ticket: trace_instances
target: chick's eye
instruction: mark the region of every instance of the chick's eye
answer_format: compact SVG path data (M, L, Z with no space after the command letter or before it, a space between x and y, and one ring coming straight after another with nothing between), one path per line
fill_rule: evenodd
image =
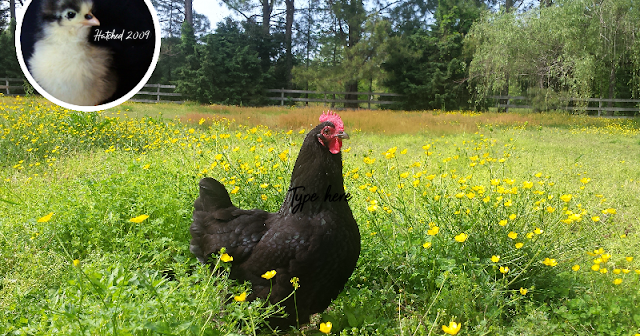
M72 19L75 18L76 14L76 12L71 10L67 12L66 16L68 19Z

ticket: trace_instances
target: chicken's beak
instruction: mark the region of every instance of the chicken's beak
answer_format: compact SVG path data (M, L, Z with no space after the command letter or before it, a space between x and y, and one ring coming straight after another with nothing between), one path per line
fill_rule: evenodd
M99 20L90 12L84 16L85 20L82 23L83 25L88 26L99 26L100 24Z
M349 139L349 135L343 131L343 132L338 133L336 136L337 138L344 139Z

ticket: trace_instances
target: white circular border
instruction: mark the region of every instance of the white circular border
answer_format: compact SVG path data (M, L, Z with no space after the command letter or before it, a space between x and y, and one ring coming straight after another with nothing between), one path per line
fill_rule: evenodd
M18 61L23 72L27 79L31 84L39 93L50 101L58 105L68 109L86 112L91 112L103 110L115 107L127 101L143 88L151 76L157 64L159 57L161 42L161 37L160 26L156 10L149 0L143 0L151 14L154 25L156 40L152 61L148 70L140 82L128 93L116 100L108 103L96 106L82 106L70 104L62 101L54 97L44 90L39 85L31 75L25 62L22 51L20 37L24 16L29 6L33 0L28 0L25 5L21 6L21 10L17 15L17 24L15 38L15 43Z

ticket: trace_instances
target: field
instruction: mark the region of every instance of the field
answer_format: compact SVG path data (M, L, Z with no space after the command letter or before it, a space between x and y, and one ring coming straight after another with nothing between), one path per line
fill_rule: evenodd
M340 111L351 139L344 142L343 155L346 190L354 196L350 203L362 235L362 251L357 268L343 292L323 314L315 315L310 325L286 332L291 335L317 335L320 323L331 321L334 335L442 335L451 321L461 325L457 335L636 335L640 333L640 197L640 121L636 119L603 119L561 114L511 114L427 111L423 112ZM102 113L73 113L33 98L0 98L0 335L232 335L273 334L260 323L279 307L233 300L251 287L225 278L229 265L219 259L215 274L197 263L188 250L192 207L200 177L211 176L224 182L236 206L276 211L282 202L302 139L323 109L244 108L216 106L128 104Z

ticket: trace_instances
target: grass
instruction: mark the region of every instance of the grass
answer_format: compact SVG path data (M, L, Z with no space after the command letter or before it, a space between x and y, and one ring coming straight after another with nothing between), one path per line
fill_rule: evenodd
M439 335L451 321L463 324L458 335L494 334L507 335L634 335L640 332L639 292L640 263L637 214L640 210L640 133L637 121L602 119L564 115L374 112L342 111L350 137L343 148L346 189L355 197L349 202L361 229L363 249L357 268L340 297L310 325L288 334L316 335L321 322L332 321L334 335ZM316 121L321 109L240 108L133 104L99 114L70 112L37 100L0 97L0 334L216 335L221 334L270 334L269 328L256 329L264 319L279 309L259 302L237 302L232 298L248 290L250 286L227 280L228 264L219 260L214 274L198 264L188 251L190 216L199 178L212 175L234 191L232 199L239 207L276 211L282 201L290 173L306 129ZM226 108L228 114L206 112ZM171 110L177 119L165 119Z

